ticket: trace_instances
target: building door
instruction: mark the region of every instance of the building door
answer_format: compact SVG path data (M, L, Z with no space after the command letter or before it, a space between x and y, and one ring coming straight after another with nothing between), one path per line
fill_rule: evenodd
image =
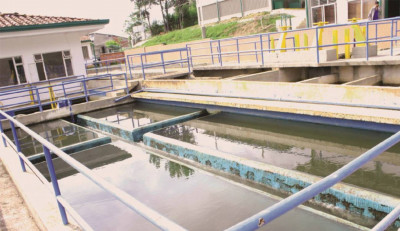
M387 0L385 5L386 11L386 17L390 17L388 18L400 16L400 1L398 0Z

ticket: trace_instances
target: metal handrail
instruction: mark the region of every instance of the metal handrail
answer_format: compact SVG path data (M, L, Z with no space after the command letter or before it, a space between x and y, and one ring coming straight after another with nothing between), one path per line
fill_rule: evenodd
M68 223L65 211L63 214L64 206L61 204L67 201L60 202L60 198L61 194L59 189L55 172L50 154L50 151L56 155L84 176L103 189L108 192L117 199L126 205L126 206L135 211L150 222L159 228L165 230L186 230L170 220L139 201L127 193L97 175L87 167L67 154L33 131L6 113L0 110L0 114L10 121L14 134L15 130L14 124L16 125L43 145L49 172L52 179L53 186L59 206L61 215L65 224ZM18 137L15 137L16 146L18 151ZM3 138L5 135L1 129ZM21 164L24 171L24 163Z
M380 143L344 166L338 170L332 173L328 176L317 182L286 198L262 211L235 225L227 229L228 231L241 230L255 230L265 225L300 205L322 192L337 184L360 168L365 164L399 142L400 142L400 132L398 132ZM376 230L382 231L385 225L390 225L393 218L400 213L400 206L386 219L382 221L384 225L380 225Z

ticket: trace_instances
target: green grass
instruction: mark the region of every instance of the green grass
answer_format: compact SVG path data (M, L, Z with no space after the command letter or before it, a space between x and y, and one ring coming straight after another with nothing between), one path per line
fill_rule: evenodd
M148 41L142 46L152 46L160 44L174 44L183 42L187 42L202 39L200 26L193 26L180 30L173 31L163 35L155 36ZM236 31L238 23L236 22L230 22L226 23L222 23L207 27L206 34L207 38L216 39L224 38L229 37Z

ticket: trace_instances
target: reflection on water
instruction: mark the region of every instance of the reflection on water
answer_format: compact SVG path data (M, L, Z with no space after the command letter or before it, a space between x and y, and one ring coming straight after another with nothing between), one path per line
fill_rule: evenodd
M67 146L93 139L98 138L98 134L87 129L75 125L62 120L58 120L29 126L28 127L32 130L56 146L61 148ZM29 135L21 129L17 128L17 132L19 139L21 147L22 152L25 156L29 156L43 152L43 148L41 143L34 139ZM13 140L13 136L11 130L10 130L5 133L9 138Z
M218 150L223 152L289 169L300 171L323 177L330 174L391 135L386 133L305 123L270 119L257 117L237 115L228 113L221 113L216 115L206 117L155 131L154 133L189 143ZM346 182L400 197L400 145L397 145L367 164L344 181Z
M121 125L127 129L131 129L136 128L152 123L172 118L178 116L198 111L198 109L185 108L181 107L171 107L162 105L147 103L149 104L137 103L133 103L124 105L100 110L87 113L84 115L91 117L104 120L112 123L116 123Z
M223 230L277 202L265 195L231 183L220 178L147 153L139 147L119 141L110 144L77 153L72 156L77 160L83 158L87 160L103 159L105 155L110 157L114 155L130 157L117 161L112 161L94 168L93 172L134 197L141 202L175 222L190 230ZM95 230L157 230L155 227L135 212L129 209L108 193L89 181L79 173L60 179L59 183L64 197ZM296 209L276 220L266 227L270 230L336 230L354 230L346 226L300 209ZM83 162L86 166L88 162ZM308 224L312 221L313 225Z
M176 178L185 177L187 178L194 173L194 170L191 169L187 167L174 162L168 161L166 163L165 161L164 167L166 171L169 171L169 173L172 178ZM161 158L158 156L151 154L149 156L149 163L153 164L157 169L160 168L161 164Z

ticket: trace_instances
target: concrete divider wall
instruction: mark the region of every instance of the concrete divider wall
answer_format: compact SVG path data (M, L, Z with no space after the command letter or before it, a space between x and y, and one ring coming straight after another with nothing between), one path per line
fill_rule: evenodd
M145 133L183 122L190 120L195 119L202 116L208 115L207 109L199 111L184 115L161 121L142 126L131 130L125 128L121 125L83 115L77 115L77 123L83 126L90 127L114 135L118 136L125 140L132 141L140 141Z
M143 85L144 89L148 88L182 92L187 92L193 94L215 94L228 95L238 97L255 97L268 98L276 100L300 100L315 101L327 103L336 103L357 104L388 107L400 107L400 88L392 87L356 86L329 85L313 84L296 84L280 82L281 83L235 81L203 80L165 80L161 81L153 80L144 81Z
M245 179L257 182L284 193L291 194L295 193L318 181L321 178L296 171L288 170L262 163L245 159L221 152L183 142L151 133L148 133L143 136L143 141L145 145L168 153L183 158L188 159L224 172L230 173ZM314 197L313 200L318 205L332 210L332 206L339 209L368 218L372 218L374 221L366 219L361 220L362 225L370 226L390 212L400 201L397 199L370 191L340 183ZM400 227L400 219L395 222L395 227Z

